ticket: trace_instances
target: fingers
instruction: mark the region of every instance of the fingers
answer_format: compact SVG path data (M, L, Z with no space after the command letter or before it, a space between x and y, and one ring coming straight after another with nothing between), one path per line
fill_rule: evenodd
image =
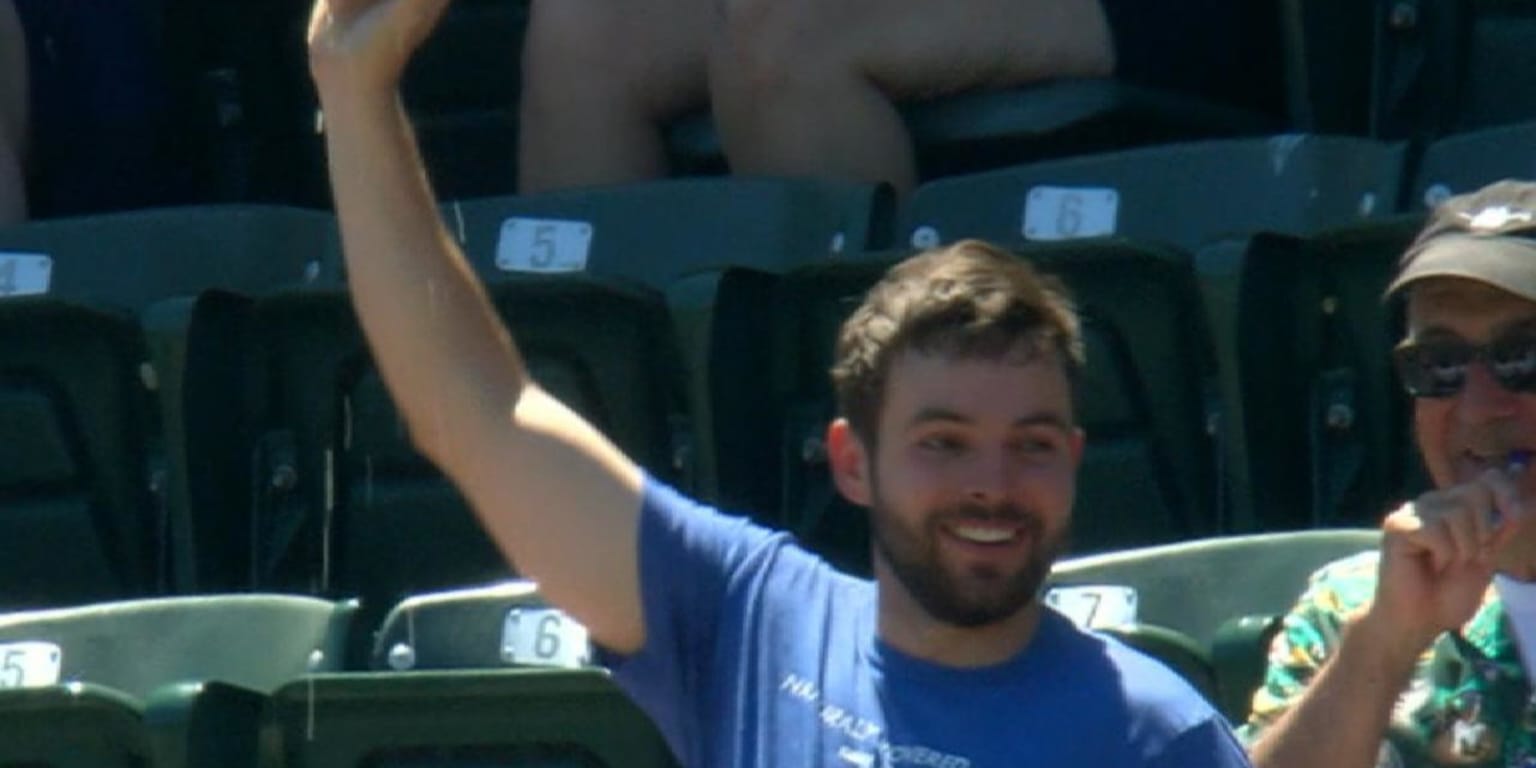
M1486 565L1493 561L1496 527L1492 512L1496 509L1493 489L1481 483L1473 483L1447 490L1429 493L1408 504L1388 518L1384 531L1390 537L1399 541L1408 551L1428 558L1432 572L1441 573L1451 566L1466 564Z
M1516 480L1507 472L1499 470L1489 470L1478 480L1491 493L1492 517L1496 522L1490 536L1493 549L1501 549L1524 524L1524 507Z

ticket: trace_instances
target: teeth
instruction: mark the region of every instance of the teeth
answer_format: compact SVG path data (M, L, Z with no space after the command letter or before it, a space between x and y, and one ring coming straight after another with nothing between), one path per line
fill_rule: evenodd
M1002 529L982 527L957 527L953 530L957 536L966 540L978 543L999 543L1013 539L1014 531L1007 529Z

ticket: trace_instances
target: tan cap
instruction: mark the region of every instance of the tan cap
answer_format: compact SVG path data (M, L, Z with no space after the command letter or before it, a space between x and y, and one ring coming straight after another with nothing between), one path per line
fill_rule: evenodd
M1436 207L1428 222L1400 259L1397 275L1385 291L1390 298L1409 284L1429 277L1460 277L1484 282L1536 302L1536 183L1506 180L1492 184L1474 192L1449 198Z

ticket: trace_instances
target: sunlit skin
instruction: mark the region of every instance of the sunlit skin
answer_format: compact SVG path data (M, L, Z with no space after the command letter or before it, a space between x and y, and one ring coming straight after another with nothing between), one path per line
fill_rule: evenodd
M1414 401L1414 425L1418 446L1429 474L1438 488L1447 488L1471 482L1490 469L1503 471L1511 450L1536 451L1536 395L1511 392L1500 386L1485 363L1475 362L1469 366L1465 386L1459 395L1445 399L1419 398ZM1458 278L1433 278L1413 287L1407 304L1408 336L1414 341L1452 335L1475 344L1485 344L1511 329L1536 322L1536 303L1477 281ZM1536 579L1536 527L1522 525L1524 535L1515 537L1498 555L1499 569L1523 579ZM1522 499L1536 499L1536 467L1528 467L1516 482Z
M877 450L871 453L844 421L833 422L828 435L838 488L853 502L869 507L875 539L874 570L880 589L880 635L886 643L908 654L955 666L981 666L1009 659L1026 645L1039 618L1038 582L1066 542L1084 438L1075 424L1068 378L1054 354L964 361L907 350L892 360L878 425ZM934 599L972 618L961 623L935 614ZM914 577L938 588L924 600L922 586L914 590Z

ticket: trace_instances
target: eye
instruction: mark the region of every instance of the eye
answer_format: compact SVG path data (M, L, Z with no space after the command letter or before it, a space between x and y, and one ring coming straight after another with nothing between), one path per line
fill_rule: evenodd
M1046 455L1053 454L1061 449L1064 442L1061 436L1053 432L1027 433L1016 442L1015 449L1022 453L1029 455Z
M946 435L928 435L919 439L917 444L919 448L926 452L938 454L951 454L959 452L963 447L963 442L954 436Z
M1473 354L1468 346L1461 344L1450 344L1433 343L1420 346L1410 353L1410 360L1433 385L1458 385L1464 378L1467 364Z
M1496 375L1507 380L1528 378L1536 374L1536 338L1523 338L1500 345L1491 363Z

